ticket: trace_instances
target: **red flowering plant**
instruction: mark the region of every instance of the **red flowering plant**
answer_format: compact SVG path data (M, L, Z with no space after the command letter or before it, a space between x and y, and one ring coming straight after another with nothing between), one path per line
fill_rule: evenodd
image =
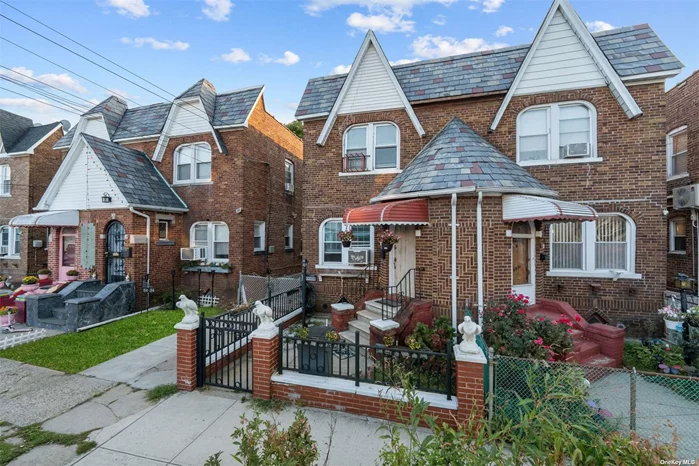
M525 358L541 359L550 361L563 360L573 346L571 333L572 321L566 317L553 321L543 317L530 318L527 312L530 299L520 294L509 294L506 302L499 304L489 304L486 308L484 314L483 335L487 345L494 348L495 352L502 355Z

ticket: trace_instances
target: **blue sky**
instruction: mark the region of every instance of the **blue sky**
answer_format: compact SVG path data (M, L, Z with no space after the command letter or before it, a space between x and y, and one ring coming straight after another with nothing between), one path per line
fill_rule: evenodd
M95 50L173 94L178 94L204 76L221 92L263 83L265 87L266 108L281 121L290 122L308 78L333 73L351 64L368 27L374 29L389 59L394 62L429 58L530 42L551 3L547 0L274 0L179 0L175 1L139 0L5 0L12 5ZM668 82L670 86L699 67L699 2L693 0L613 1L571 0L574 7L593 30L648 23L686 66L680 76ZM172 96L143 82L105 62L106 66L154 91L159 97L91 64L0 17L0 35L130 99L129 107L162 101ZM98 102L109 94L98 86L0 40L0 64L23 74L0 69L0 74L38 85L28 75L76 95L69 98L89 106L84 100ZM66 118L75 124L77 116L0 89L0 107L45 122ZM0 13L98 61L102 61L0 2ZM56 103L5 80L0 86L50 103Z

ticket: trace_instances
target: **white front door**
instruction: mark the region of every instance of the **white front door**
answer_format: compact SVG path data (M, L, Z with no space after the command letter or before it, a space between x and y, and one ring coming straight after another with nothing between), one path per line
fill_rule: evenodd
M410 270L416 268L415 233L415 226L396 226L394 230L396 234L400 237L400 241L395 244L389 256L390 263L389 274L389 282L390 286L397 286ZM414 275L410 283L404 282L401 287L404 294L414 298L415 295Z
M535 246L535 227L529 222L519 222L512 225L512 262L511 266L512 272L512 289L515 294L521 294L529 298L531 304L535 303L536 299L535 260L535 255L536 251Z

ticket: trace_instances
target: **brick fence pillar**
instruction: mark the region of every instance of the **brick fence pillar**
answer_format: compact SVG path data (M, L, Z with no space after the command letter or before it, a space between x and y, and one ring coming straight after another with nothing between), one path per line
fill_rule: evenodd
M271 377L278 369L279 345L279 331L277 327L272 324L270 326L262 325L249 336L252 340L253 356L253 397L263 399L271 399L272 390L271 387Z
M482 418L485 407L485 381L484 372L487 362L482 350L478 348L479 353L465 353L457 344L454 349L456 364L456 376L457 380L456 393L458 401L458 407L457 420L461 423L466 423L472 416L475 420Z
M189 323L181 322L175 325L175 329L177 329L177 339L176 382L178 390L189 391L193 391L197 385L197 330L199 327L199 319L195 322Z

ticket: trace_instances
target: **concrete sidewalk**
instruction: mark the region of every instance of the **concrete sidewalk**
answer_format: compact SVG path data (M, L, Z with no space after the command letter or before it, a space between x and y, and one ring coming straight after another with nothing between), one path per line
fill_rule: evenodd
M202 466L209 456L223 450L222 465L238 464L230 456L236 450L229 435L240 425L240 415L245 413L248 418L254 416L250 402L242 402L243 395L229 391L211 389L189 393L181 392L151 408L125 419L94 434L91 438L98 443L98 447L72 464L78 466L110 466L114 465L137 466L175 465L180 466ZM349 466L373 465L382 446L377 429L382 425L381 421L365 417L302 407L311 425L313 438L317 441L320 454L318 465ZM265 413L264 417L277 419L285 428L292 422L296 408L288 407L279 413Z

